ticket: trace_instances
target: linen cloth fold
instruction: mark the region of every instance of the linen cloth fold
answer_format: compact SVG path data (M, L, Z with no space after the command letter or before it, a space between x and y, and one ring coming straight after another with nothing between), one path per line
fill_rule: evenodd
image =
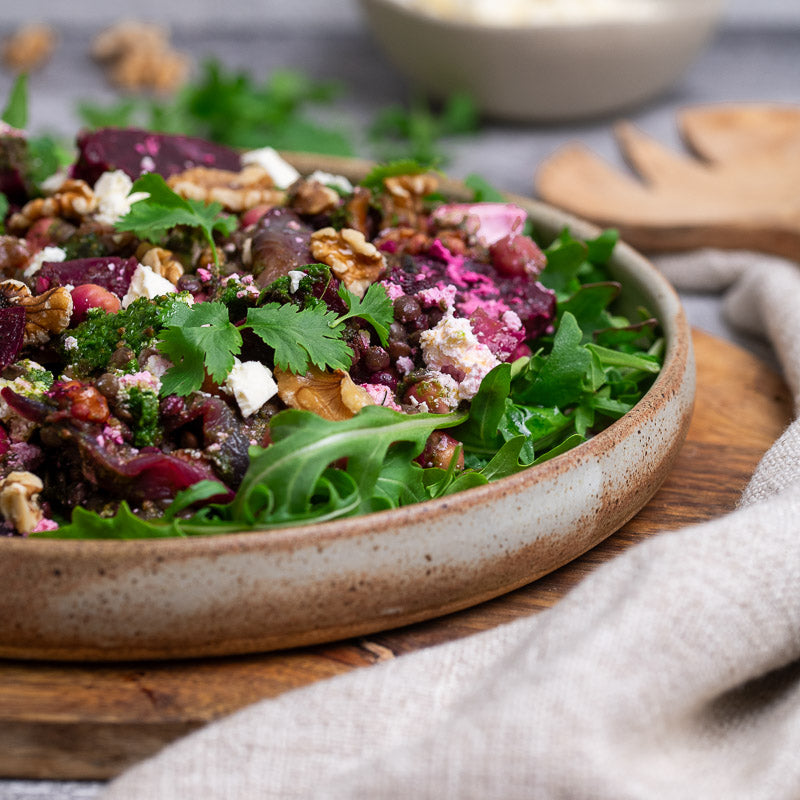
M800 798L800 422L795 421L763 458L735 511L725 517L648 539L595 571L551 610L470 637L366 668L255 704L177 742L112 782L103 795L106 800L192 798L239 800L258 798L523 800L538 798L775 800ZM679 288L720 290L729 286L724 309L733 322L770 337L798 408L800 404L800 268L784 260L753 254L700 251L659 260L659 266Z

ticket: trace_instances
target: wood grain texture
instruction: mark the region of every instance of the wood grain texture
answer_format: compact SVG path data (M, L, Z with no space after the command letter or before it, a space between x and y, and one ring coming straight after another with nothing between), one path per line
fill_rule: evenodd
M617 227L624 240L645 251L690 249L697 247L746 248L792 258L800 256L800 196L795 189L800 176L800 106L753 105L705 106L682 111L677 122L689 152L673 152L624 121L616 127L619 149L637 176L613 168L581 145L567 145L541 164L536 177L536 191L544 200L603 226Z
M8 661L0 663L0 777L55 778L107 778L152 753L171 740L250 703L407 652L454 639L548 608L595 568L647 536L718 516L732 509L759 458L789 422L790 400L782 380L752 355L706 334L695 332L698 384L695 413L687 440L669 477L648 505L620 531L577 560L534 583L495 600L449 616L362 639L266 655L181 662L110 665L37 663Z

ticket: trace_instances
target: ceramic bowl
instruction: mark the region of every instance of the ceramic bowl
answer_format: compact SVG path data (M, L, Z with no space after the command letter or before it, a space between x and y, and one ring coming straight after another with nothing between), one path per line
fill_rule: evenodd
M470 92L479 109L491 116L519 121L563 121L618 111L652 97L672 85L682 75L707 42L721 15L723 0L640 0L630 5L642 9L639 13L574 16L563 19L544 18L515 24L488 24L457 16L419 10L420 4L405 0L360 0L366 21L390 61L416 86L441 99L458 90ZM431 8L485 6L479 3L431 3Z
M624 288L622 298L631 308L644 304L659 318L667 343L664 367L646 396L626 415L583 445L527 471L453 496L356 518L294 528L177 540L69 541L8 538L0 540L0 657L77 660L122 660L247 653L326 641L383 630L458 610L515 589L565 564L613 533L645 504L665 478L685 436L690 419L695 385L690 330L676 294L650 263L623 243L616 248L611 267ZM567 225L578 237L594 237L598 230L548 206L520 198L512 198L528 210L540 231L553 238ZM359 179L367 167L349 160L294 158L301 172L317 167ZM463 188L447 186L457 196Z

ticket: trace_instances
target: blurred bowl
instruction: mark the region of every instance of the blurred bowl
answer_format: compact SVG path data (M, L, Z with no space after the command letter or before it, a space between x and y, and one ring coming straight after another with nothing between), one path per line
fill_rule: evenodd
M630 5L637 12L624 14L619 0L604 13L588 11L583 17L572 14L556 18L552 14L526 15L524 23L498 17L505 2L492 7L495 24L434 12L444 4L431 2L424 11L409 0L360 0L367 22L389 59L416 85L436 97L445 97L456 91L469 91L481 112L500 118L524 121L564 121L616 111L653 97L670 86L682 75L707 42L720 17L725 0L639 0ZM470 4L452 2L444 5L465 7ZM557 3L537 7L557 9ZM527 8L535 10L538 4L532 2ZM601 2L586 7L603 8Z

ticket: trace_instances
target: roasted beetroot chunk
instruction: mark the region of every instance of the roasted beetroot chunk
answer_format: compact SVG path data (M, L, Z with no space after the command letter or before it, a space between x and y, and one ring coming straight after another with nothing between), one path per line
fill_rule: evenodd
M42 293L55 286L93 284L101 286L119 297L123 297L127 291L138 264L137 258L103 257L93 257L60 262L45 262L37 274L36 287L37 293Z
M15 361L23 343L26 314L25 309L21 307L0 307L0 371Z
M241 169L241 158L234 149L188 136L155 133L133 128L120 129L106 128L81 134L77 140L79 156L72 168L73 177L82 179L93 185L103 172L118 169L123 171L134 180L146 172L156 172L166 178L192 167L202 166L237 171Z
M4 194L11 203L22 204L28 199L33 189L28 173L29 167L29 156L27 142L22 132L0 122L0 193Z

